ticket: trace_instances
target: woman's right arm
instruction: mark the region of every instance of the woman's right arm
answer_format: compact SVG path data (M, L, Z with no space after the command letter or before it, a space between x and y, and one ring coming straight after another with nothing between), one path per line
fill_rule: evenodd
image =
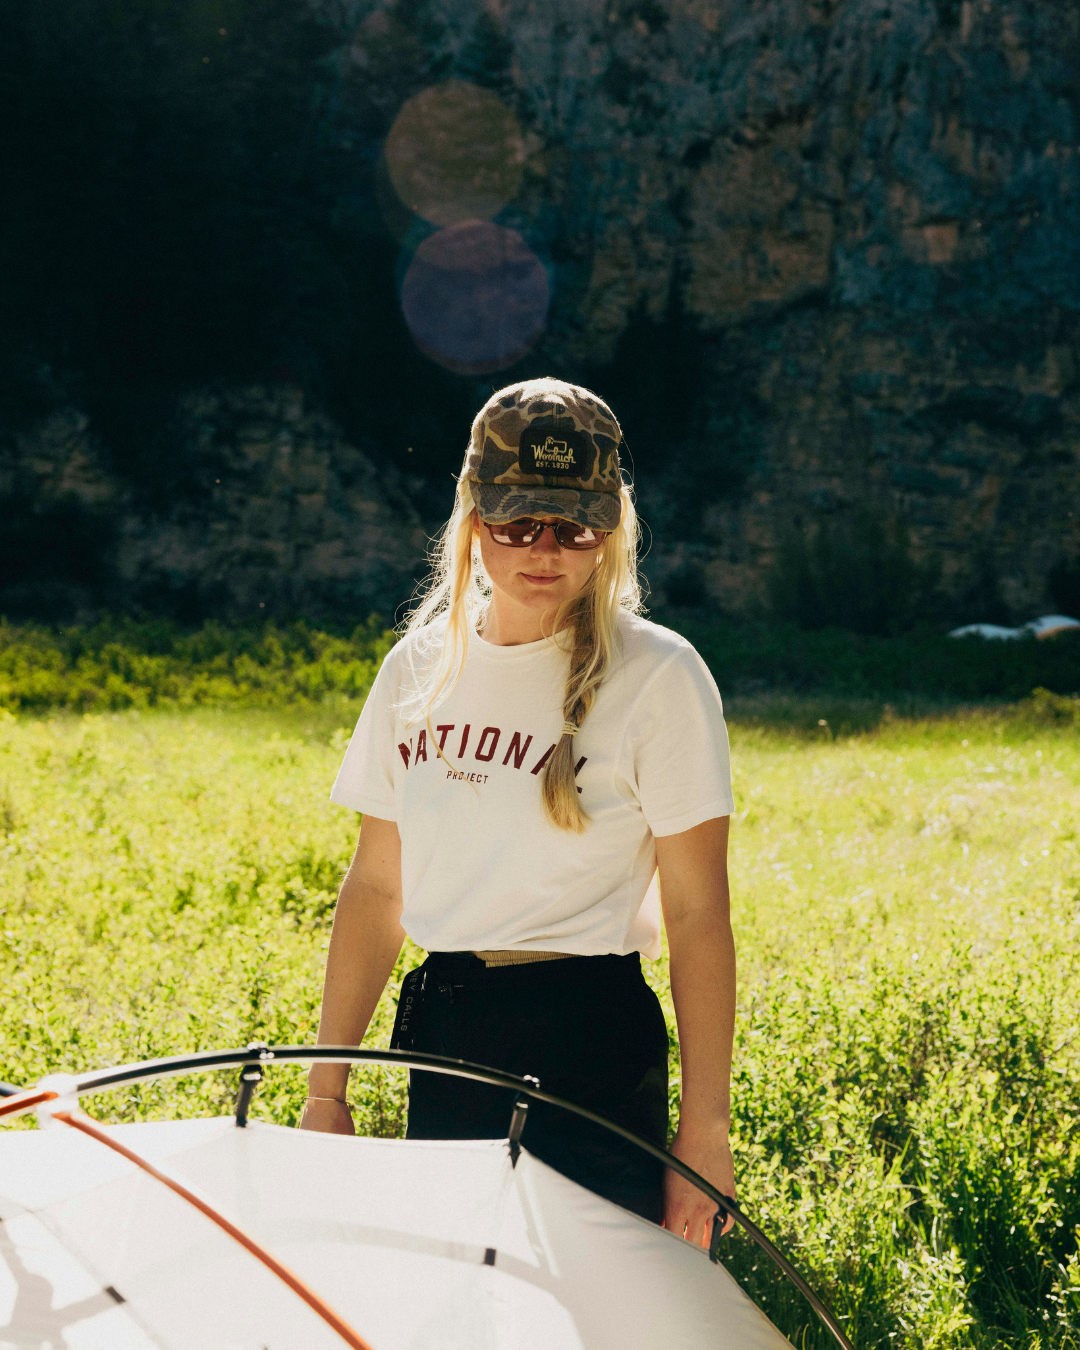
M396 823L365 815L353 860L340 889L329 946L317 1043L359 1046L398 958L405 935L400 923L402 906L400 840ZM307 1100L300 1128L343 1134L353 1134L352 1116L344 1103L350 1065L315 1062L308 1073L310 1097L342 1100Z

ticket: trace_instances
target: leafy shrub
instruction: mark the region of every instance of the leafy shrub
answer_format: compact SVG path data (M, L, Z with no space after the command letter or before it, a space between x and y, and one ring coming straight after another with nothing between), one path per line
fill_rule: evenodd
M61 708L79 711L206 706L282 708L363 699L395 637L374 617L344 638L303 625L229 626L211 622L192 632L166 621L141 623L110 618L92 627L55 629L0 623L0 707L16 712ZM885 639L831 628L807 632L792 624L687 624L679 625L705 658L725 696L781 692L802 696L790 701L792 723L806 723L812 708L808 692L824 702L809 724L822 717L833 729L865 730L879 721L886 701L1020 699L1041 687L1051 697L1080 692L1080 633L1066 632L1052 639L993 642L979 638L953 639L929 631ZM770 718L783 717L782 707L773 700Z
M54 630L36 626L16 627L0 620L0 708L16 711L64 708L80 712L132 708L212 706L281 707L363 699L394 640L375 616L346 638L311 629L303 622L280 628L271 623L255 627L225 626L211 621L192 633L166 621L138 623L123 619L106 619L92 627Z
M1009 1342L1042 1330L1055 1297L1069 1311L1076 1227L1080 1220L1080 1112L1070 1076L1055 1072L1055 1020L1047 1012L1055 990L1049 973L1021 983L1014 969L986 971L958 943L939 966L905 973L891 962L873 962L848 983L805 967L756 992L742 1021L735 1058L738 1129L746 1204L802 1252L859 1346L887 1345L898 1330L920 1347L967 1344L968 1327L978 1324ZM774 1316L803 1320L798 1299L744 1241L735 1241L729 1264ZM806 1344L826 1346L829 1338L811 1327Z

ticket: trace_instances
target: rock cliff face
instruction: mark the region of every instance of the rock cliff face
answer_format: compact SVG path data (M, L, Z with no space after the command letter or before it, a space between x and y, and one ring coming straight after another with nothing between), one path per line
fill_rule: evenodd
M528 180L582 230L571 238L583 288L565 287L556 314L562 351L586 363L603 350L614 359L635 315L650 315L659 330L692 329L701 339L691 415L654 410L649 431L666 440L676 474L628 432L642 478L645 513L659 514L657 574L700 568L709 594L734 610L757 600L785 529L812 529L858 509L899 521L917 556L935 560L954 600L1022 615L1049 603L1047 576L1080 548L1080 387L1077 383L1080 304L1080 9L1072 3L951 0L727 0L622 5L581 3L561 13L557 37L539 21L539 7L510 4L503 11L508 32L517 35L515 74L527 94L543 167Z
M328 15L337 27L321 72L318 132L329 235L349 239L350 266L378 287L321 301L327 324L346 309L358 319L366 378L333 375L336 359L324 355L306 402L283 386L254 389L222 371L218 394L179 391L172 444L189 468L177 501L151 507L131 488L107 435L73 403L25 423L0 454L0 483L36 510L82 501L83 553L112 549L111 595L187 597L188 609L250 614L253 606L323 609L405 597L422 552L423 533L449 505L449 473L458 469L469 415L495 383L548 371L598 387L621 417L653 546L647 565L658 601L751 612L765 604L786 541L869 521L940 572L945 617L1020 619L1065 600L1050 578L1077 577L1080 557L1080 0L391 0L364 0ZM515 366L497 373L447 375L409 347L393 288L430 229L396 196L386 139L405 100L450 79L484 87L516 116L521 142L497 224L519 234L547 267L552 301L545 334ZM317 348L319 324L307 317L303 351ZM104 574L78 583L102 595Z
M94 442L86 415L70 409L51 414L18 440L18 456L0 463L0 490L16 475L33 477L32 499L40 514L36 530L43 540L20 577L23 595L12 585L15 602L30 611L51 599L49 553L67 548L61 503L80 520L107 521L112 568L109 576L81 576L83 594L73 598L89 609L95 599L193 618L209 614L249 617L308 612L320 617L381 613L388 618L408 595L425 550L425 532L393 469L377 467L323 415L305 408L303 395L293 386L191 392L179 404L174 439L189 452L198 490L152 514L138 509ZM86 538L76 538L76 548L87 551Z

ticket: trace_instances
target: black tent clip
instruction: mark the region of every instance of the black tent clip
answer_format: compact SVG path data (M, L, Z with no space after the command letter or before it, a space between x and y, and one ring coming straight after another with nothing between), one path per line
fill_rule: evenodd
M246 1128L251 1101L257 1086L263 1079L264 1073L260 1063L242 1065L235 1108L235 1125L240 1128ZM268 1047L265 1043L253 1042L248 1045L247 1050L260 1052L260 1059L265 1057L262 1052L268 1052Z
M713 1219L709 1246L709 1258L714 1263L718 1263L720 1259L720 1243L724 1233L724 1228L728 1215L726 1210L719 1209Z
M515 1102L508 1132L508 1136L512 1166L516 1167L521 1148L520 1141L527 1117L529 1108L529 1100L524 1096L519 1096ZM539 1079L525 1074L524 1079L538 1089L540 1085Z

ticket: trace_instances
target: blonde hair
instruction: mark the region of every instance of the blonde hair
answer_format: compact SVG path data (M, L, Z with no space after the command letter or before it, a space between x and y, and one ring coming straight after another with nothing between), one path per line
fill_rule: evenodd
M425 660L400 708L405 721L427 720L430 739L440 757L450 763L430 731L430 715L454 688L463 671L471 637L478 632L491 597L491 586L484 572L476 537L478 519L464 469L458 482L454 510L432 549L432 574L405 625L404 636L416 635L418 648L424 649L424 636L438 620L446 620L437 661ZM549 640L564 629L573 631L563 706L564 721L581 727L593 705L597 692L612 663L618 638L618 619L622 612L638 613L642 604L637 572L639 525L629 486L620 487L621 519L600 546L597 564L582 590L566 601L556 611ZM574 736L562 733L547 761L542 780L543 807L549 822L561 829L582 833L590 819L582 807L575 780Z

